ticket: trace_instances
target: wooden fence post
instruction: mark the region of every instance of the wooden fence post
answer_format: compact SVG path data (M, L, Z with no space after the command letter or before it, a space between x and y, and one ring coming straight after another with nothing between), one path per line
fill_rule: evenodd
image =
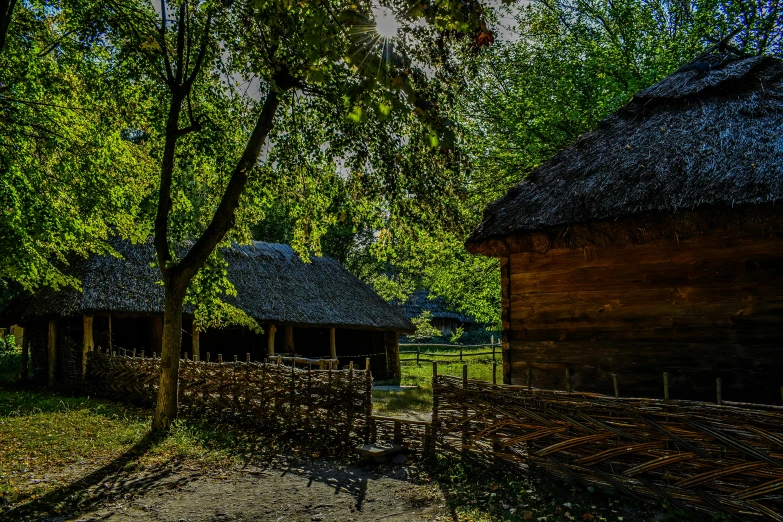
M716 382L716 401L717 405L721 406L722 404L722 379L717 377Z
M462 363L463 359L463 348L461 344L460 345L459 355L459 359Z
M467 454L468 436L467 420L468 416L468 411L467 407L463 407L462 414L463 419L461 431L462 431L462 444L461 451L463 459L466 454ZM468 367L467 363L463 363L462 372L462 386L463 392L467 389L468 371Z
M669 376L668 372L664 372L663 374L664 392L664 398L665 400L669 400L670 396L669 391Z
M496 373L497 367L497 363L495 362L493 362L492 377L492 382L493 384L497 384Z
M417 344L416 361L417 366L419 365L420 361L420 346L418 345Z
M613 384L614 390L615 398L619 398L619 388L618 377L616 373L612 373Z
M437 448L437 439L439 428L439 414L438 410L439 406L437 382L438 374L437 361L432 361L432 381L433 399L431 436L431 450L434 454Z

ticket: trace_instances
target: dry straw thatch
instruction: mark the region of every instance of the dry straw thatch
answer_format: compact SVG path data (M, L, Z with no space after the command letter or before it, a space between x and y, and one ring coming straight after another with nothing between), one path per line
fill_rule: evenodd
M486 209L483 221L468 240L468 249L478 253L501 255L510 247L503 242L510 236L527 236L544 233L559 246L584 246L569 243L567 236L579 225L608 224L605 228L618 228L624 218L635 218L632 228L654 228L662 218L680 214L696 209L724 210L735 207L772 207L783 195L783 61L764 56L743 58L719 55L705 57L711 68L686 67L638 94L626 105L532 173ZM518 239L510 249L537 250L542 245ZM689 228L696 230L712 218L708 216Z
M226 301L237 306L259 321L294 325L347 327L379 330L412 331L414 326L403 317L397 309L383 300L367 285L354 276L333 258L312 256L307 264L288 245L254 242L244 246L235 245L222 251L228 263L228 277L237 290L237 297L223 297ZM112 244L121 257L95 256L75 263L65 271L82 281L83 292L69 287L56 292L46 289L12 303L6 314L19 321L33 320L37 317L72 316L88 313L144 314L163 313L163 290L158 269L151 265L155 260L154 247L150 241L137 245L119 241Z

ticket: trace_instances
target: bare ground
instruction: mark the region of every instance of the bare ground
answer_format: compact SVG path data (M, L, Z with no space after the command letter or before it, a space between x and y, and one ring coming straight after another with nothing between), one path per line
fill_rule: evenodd
M360 522L443 521L452 519L447 514L442 493L433 486L417 483L418 469L414 466L374 469L328 461L315 461L300 465L280 463L262 467L249 467L203 473L197 470L165 469L152 473L119 475L113 474L86 487L88 502L83 502L80 509L67 508L58 516L39 516L28 510L16 513L19 519L61 521L95 521L99 520L122 521L245 521L314 522L321 521Z

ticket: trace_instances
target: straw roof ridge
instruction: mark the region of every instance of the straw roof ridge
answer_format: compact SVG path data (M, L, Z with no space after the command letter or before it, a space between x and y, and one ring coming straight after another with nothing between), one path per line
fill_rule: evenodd
M225 301L238 307L259 321L280 324L347 327L383 330L411 331L415 328L396 308L384 300L335 260L327 257L311 256L307 263L288 245L254 241L247 245L233 245L222 250L228 264L228 277L236 289L238 295L222 297ZM32 295L26 295L11 303L4 315L21 321L47 316L72 316L84 313L146 314L163 313L164 293L158 269L152 265L156 258L152 240L134 245L129 242L117 240L111 243L121 258L109 255L95 256L74 263L65 271L82 281L82 292L69 287L56 291L46 288ZM193 313L192 307L185 305L185 313ZM183 253L191 243L184 243L182 247Z
M648 212L661 213L695 209L701 206L727 207L771 203L783 197L783 61L767 56L739 58L716 54L684 67L660 82L638 93L630 102L531 173L528 177L486 208L483 221L467 241L468 249L477 251L483 242L516 234L532 233L554 227L582 224Z

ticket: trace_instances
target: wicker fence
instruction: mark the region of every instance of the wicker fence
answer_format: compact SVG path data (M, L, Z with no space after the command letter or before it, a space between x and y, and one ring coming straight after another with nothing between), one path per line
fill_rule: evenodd
M494 385L486 382L436 375L433 379L433 435L439 450L455 452L488 465L538 468L560 479L597 487L611 488L648 502L666 499L671 505L690 511L730 514L735 520L783 520L783 408L763 405L735 405L673 400L618 398L596 394L529 389L525 386Z
M227 420L250 423L264 429L305 430L310 435L326 436L325 440L348 444L364 441L369 437L368 419L372 409L372 378L369 370L325 370L303 369L274 362L270 363L246 362L210 363L181 360L179 374L179 406L181 411L199 415L207 415ZM160 359L111 355L91 351L88 355L88 372L84 382L85 391L114 399L152 404L157 396Z

